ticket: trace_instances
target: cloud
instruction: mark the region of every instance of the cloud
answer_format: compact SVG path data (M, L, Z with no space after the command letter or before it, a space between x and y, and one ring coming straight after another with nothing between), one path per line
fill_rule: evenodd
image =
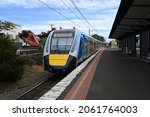
M120 0L73 0L75 3L79 8L88 9L97 9L110 8L118 6L118 5L120 2ZM38 0L1 0L1 4L0 5L1 7L5 5L6 6L17 6L27 8L33 8L44 7L44 5ZM61 3L62 0L40 0L42 1L50 6L55 7L66 7L63 3L62 1ZM72 8L74 8L74 7L70 1L71 0L63 0L67 5Z
M98 34L103 36L106 37L108 36L112 23L112 19L106 19L105 21L95 20L89 20L89 21L93 27L95 27L96 30L94 30L91 28L89 28L86 24L85 26L86 22L83 20L81 21L77 20L73 20L73 22L75 22L79 25L81 26L79 27L78 27L74 24L73 24L69 21L64 20L58 21L49 21L45 23L44 22L40 24L24 25L22 28L24 29L31 30L36 34L38 34L42 32L42 31L45 32L49 30L50 30L51 26L49 25L54 24L52 25L58 29L61 27L64 29L70 29L74 27L75 27L80 30L84 32L86 34L88 34L89 29L91 30L91 34L93 34L98 33ZM83 28L80 28L81 27Z
M49 30L50 28L50 26L45 24L41 24L37 25L38 24L34 24L30 25L24 25L22 26L22 30L30 30L36 34L40 34L41 32L45 32Z
M29 8L37 8L42 7L42 4L37 0L3 0L0 5L1 7L5 5L6 6L20 7ZM49 0L40 0L48 4L49 3L53 5L56 5L56 2L53 1L52 3L52 0L50 0L50 3Z
M80 18L80 20L70 12L68 8L60 1L62 0L40 0L42 1L63 14L64 15L80 26L80 27L77 26L58 14L47 7L37 0L1 0L0 9L1 16L0 17L4 19L9 20L13 18L16 24L17 23L22 24L22 28L25 29L31 30L37 34L43 31L46 31L50 29L50 24L54 24L54 27L58 27L69 28L76 27L81 30L85 31L87 34L89 29L93 30L78 13L70 1L71 0L63 0L69 7L69 8L77 14ZM108 36L115 17L116 12L120 2L120 0L73 0L78 7L93 27L98 31L100 35L102 35L106 37ZM96 33L98 32L92 31L90 32L92 33ZM10 8L4 10L1 8Z
M79 8L92 9L105 9L112 8L118 6L118 5L120 2L120 0L80 0L77 2L76 3Z

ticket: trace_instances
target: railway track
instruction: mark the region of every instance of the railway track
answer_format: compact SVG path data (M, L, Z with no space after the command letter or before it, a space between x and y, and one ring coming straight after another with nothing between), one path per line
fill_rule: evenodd
M55 75L48 79L41 82L27 91L22 94L23 95L18 96L15 100L36 100L38 99L48 91L61 80L67 75L57 74L55 74Z

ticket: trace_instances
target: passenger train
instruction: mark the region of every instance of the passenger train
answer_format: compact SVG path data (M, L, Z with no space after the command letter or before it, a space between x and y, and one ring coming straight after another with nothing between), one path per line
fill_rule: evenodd
M44 49L43 56L43 62L45 70L56 73L59 72L68 72L74 69L75 68L82 62L87 58L92 55L95 51L97 51L102 43L102 42L89 36L85 35L80 31L75 29L63 29L59 30L55 30L51 32L47 38Z

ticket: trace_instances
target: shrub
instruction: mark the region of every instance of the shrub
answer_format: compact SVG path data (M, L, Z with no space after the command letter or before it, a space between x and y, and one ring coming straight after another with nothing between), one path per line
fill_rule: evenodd
M25 57L27 58L27 64L30 65L36 65L34 64L39 65L40 65L44 62L42 62L43 58L42 53L38 53L40 54L37 54Z
M16 51L17 49L13 42L8 38L10 37L0 36L0 80L7 81L15 81L21 78L22 75L24 70L24 65L26 62L26 58L22 57L16 55Z
M38 54L38 55L33 56L33 58L36 62L36 64L40 64L38 65L42 64L42 60L43 58L42 54Z

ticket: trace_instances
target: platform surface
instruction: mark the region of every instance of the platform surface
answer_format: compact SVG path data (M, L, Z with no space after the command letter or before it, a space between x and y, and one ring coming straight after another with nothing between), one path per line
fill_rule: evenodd
M89 65L85 68L85 70L80 73L77 77L66 89L59 97L58 100L63 100L61 99L70 100L150 100L150 65L141 61L140 58L124 53L121 52L117 49L109 49L109 48L99 52Z
M100 59L97 67L91 84L86 97L87 100L135 100L149 100L150 98L150 65L147 64L143 62L137 57L133 57L133 56L122 53L116 49L106 49L103 53Z

